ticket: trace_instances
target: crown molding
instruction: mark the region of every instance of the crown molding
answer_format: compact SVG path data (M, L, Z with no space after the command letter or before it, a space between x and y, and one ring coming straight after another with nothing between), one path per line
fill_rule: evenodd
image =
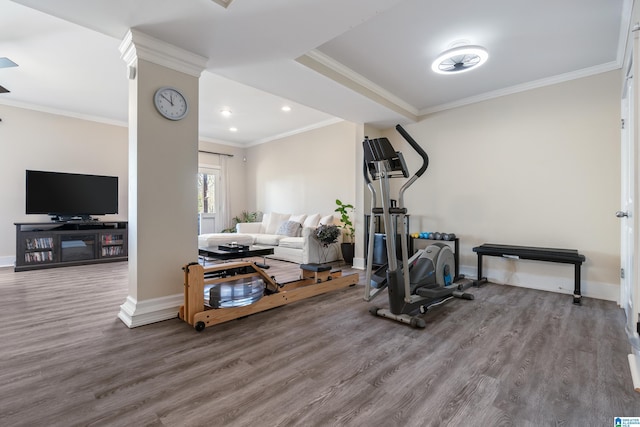
M247 146L246 144L229 141L210 137L204 136L199 136L199 142L215 143L216 144L238 148L246 148Z
M338 123L345 121L339 118L332 118L324 121L313 124L308 126L283 133L258 140L251 142L244 147L250 147L255 146L276 140L292 136L312 130L321 128Z
M12 107L35 111L55 115L89 121L105 124L123 127L128 127L128 122L113 119L109 119L104 117L78 113L66 110L29 103L5 99L0 100L0 105L6 105Z
M488 92L478 95L424 109L419 112L420 121L426 116L435 113L476 103L504 96L565 82L619 69L621 65L617 60L611 62L588 68L555 76L521 84L498 90Z
M204 57L180 48L160 40L134 29L130 29L125 36L119 47L122 59L126 62L128 66L133 66L136 59L141 59L199 78L206 66L208 59Z
M416 120L419 113L416 108L390 92L347 67L325 54L319 51L314 49L295 59L295 61L323 75L388 108L412 120Z

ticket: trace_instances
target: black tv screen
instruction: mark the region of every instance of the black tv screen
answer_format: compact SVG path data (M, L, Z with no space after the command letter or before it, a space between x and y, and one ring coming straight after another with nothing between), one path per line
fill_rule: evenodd
M114 214L118 213L118 177L42 171L26 170L26 214L46 214L66 218L80 217L84 218L94 215Z

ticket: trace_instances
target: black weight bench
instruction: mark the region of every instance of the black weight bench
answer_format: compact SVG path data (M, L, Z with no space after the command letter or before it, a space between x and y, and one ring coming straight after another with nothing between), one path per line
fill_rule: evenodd
M478 254L478 281L486 281L482 274L482 256L496 256L513 259L524 259L560 263L573 264L575 269L573 303L579 305L581 304L581 292L580 285L581 277L580 268L585 259L584 255L579 254L577 250L533 247L492 244L483 244L472 249Z

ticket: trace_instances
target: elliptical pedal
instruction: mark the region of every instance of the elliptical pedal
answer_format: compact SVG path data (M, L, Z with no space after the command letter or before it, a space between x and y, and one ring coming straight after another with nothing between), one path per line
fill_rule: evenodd
M429 288L426 287L416 288L415 293L418 295L426 298L437 299L447 297L453 295L453 290L445 287Z

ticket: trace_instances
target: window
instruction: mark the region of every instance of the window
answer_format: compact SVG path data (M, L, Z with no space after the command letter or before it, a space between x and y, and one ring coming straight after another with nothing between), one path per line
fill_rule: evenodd
M220 215L222 198L221 175L219 169L200 167L198 175L198 234L202 234L220 232L219 228L223 226Z
M216 193L217 183L219 179L219 175L218 171L210 170L206 171L202 170L198 173L198 213L217 213L216 202Z

